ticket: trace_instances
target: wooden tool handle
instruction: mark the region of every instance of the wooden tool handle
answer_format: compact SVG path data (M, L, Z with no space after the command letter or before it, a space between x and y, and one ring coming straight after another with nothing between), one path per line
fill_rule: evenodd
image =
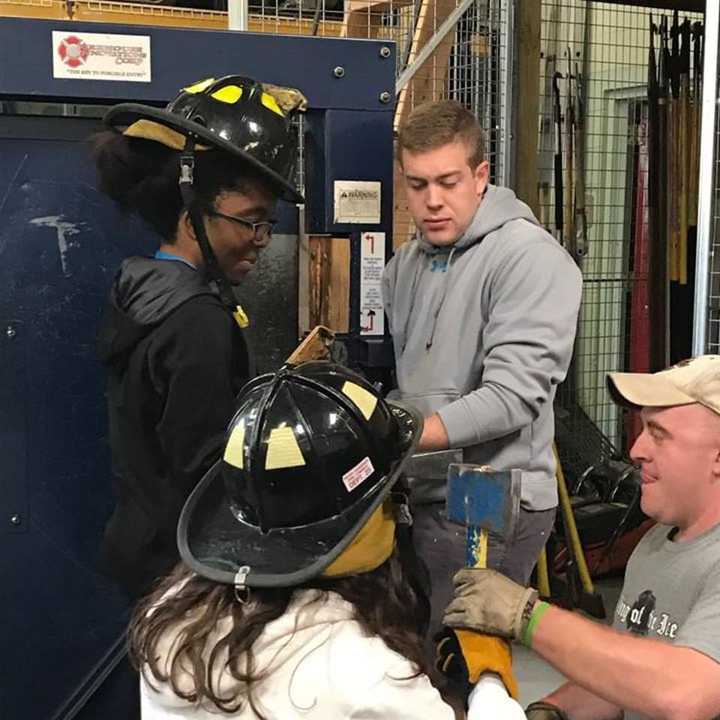
M466 563L468 567L484 569L487 568L488 546L489 535L486 528L475 526L467 526L466 550L467 554ZM482 465L479 469L486 472L493 472L492 466L486 465Z
M323 325L319 325L314 328L302 342L294 351L286 361L286 365L296 366L304 362L315 360L329 360L331 356L330 351L335 335L333 331Z
M473 526L468 526L467 531L467 566L474 568L481 568L483 569L487 567L488 546L488 533L487 529Z

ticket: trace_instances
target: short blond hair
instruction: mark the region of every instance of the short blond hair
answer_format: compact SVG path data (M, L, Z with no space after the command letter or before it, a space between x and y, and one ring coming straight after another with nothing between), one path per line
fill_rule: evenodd
M422 104L414 109L403 126L399 129L397 144L398 159L402 162L402 150L412 153L421 153L436 149L450 143L461 141L468 149L468 164L474 170L485 158L486 149L484 133L475 116L466 108L456 101L445 100Z

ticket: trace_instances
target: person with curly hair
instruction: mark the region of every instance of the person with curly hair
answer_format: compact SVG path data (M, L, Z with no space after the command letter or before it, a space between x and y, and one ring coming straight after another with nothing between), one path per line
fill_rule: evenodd
M123 262L111 291L99 337L99 355L108 372L109 436L113 459L117 505L106 529L103 552L105 569L134 599L144 594L156 579L170 571L178 560L175 533L179 513L190 492L221 453L223 433L234 411L233 398L255 372L242 329L249 323L232 290L254 267L260 253L271 241L277 201L303 202L293 183L293 165L297 154L292 116L306 102L299 91L263 85L244 76L205 80L185 88L165 110L126 102L110 109L104 120L110 128L94 137L93 146L100 188L127 212L139 216L147 226L148 244L157 243L157 251L150 257L130 257Z
M429 614L412 544L402 529L406 497L396 483L422 432L422 418L416 411L386 402L367 380L335 363L315 361L259 377L244 388L226 436L224 452L192 492L180 515L177 540L183 564L138 606L130 631L131 656L141 672L142 719L210 718L361 718L449 720L456 716L429 679L423 653L423 637ZM492 664L492 638L485 654L467 662L477 683L470 696L468 717L518 720L525 715L504 687L515 683L508 663L503 669Z

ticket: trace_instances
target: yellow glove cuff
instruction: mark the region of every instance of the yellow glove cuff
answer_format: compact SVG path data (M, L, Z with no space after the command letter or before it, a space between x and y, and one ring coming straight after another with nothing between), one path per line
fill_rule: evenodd
M514 699L518 699L518 688L517 681L512 671L512 656L509 642L501 638L481 634L467 630L455 629L459 644L468 669L469 681L474 684L478 681L483 673L490 672L497 674L503 682L508 692Z

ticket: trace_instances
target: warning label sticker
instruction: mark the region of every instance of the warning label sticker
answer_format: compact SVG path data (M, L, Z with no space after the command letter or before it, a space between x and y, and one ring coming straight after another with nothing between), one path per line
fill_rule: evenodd
M348 492L351 492L373 474L374 468L369 457L365 457L363 460L342 476L343 482Z
M361 254L360 323L361 335L384 335L384 315L381 290L381 277L385 262L385 256L386 238L385 233L373 232L362 233L361 240Z
M371 181L334 181L334 222L338 223L377 224L381 223L381 182Z

